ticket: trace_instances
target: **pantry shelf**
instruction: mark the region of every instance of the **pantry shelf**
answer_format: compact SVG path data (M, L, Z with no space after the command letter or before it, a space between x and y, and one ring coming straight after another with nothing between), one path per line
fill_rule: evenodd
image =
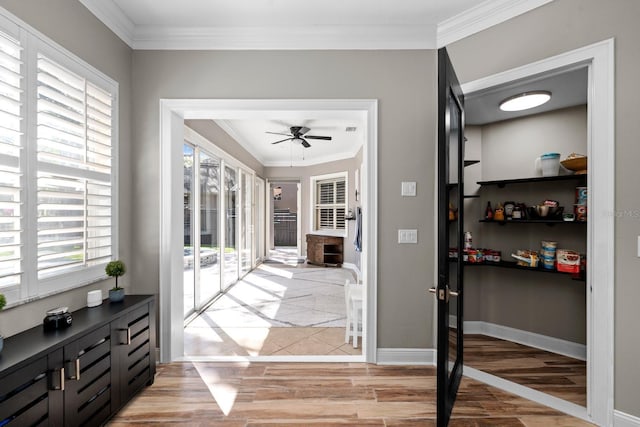
M578 281L587 281L583 274L578 275L571 273L559 272L556 270L552 270L541 267L534 268L518 265L517 262L503 261L499 262L495 262L473 263L465 262L464 265L471 267L491 267L512 269L551 274L554 274L567 276L571 276L572 279ZM455 262L456 260L452 258L451 262Z
M482 219L478 222L485 223L495 223L501 225L521 223L531 223L551 225L560 224L587 224L587 221L565 221L561 219L550 220L540 219L521 219L501 221L493 220Z
M496 185L500 188L504 187L509 184L533 183L546 182L564 181L575 180L582 180L586 181L587 177L587 174L581 174L577 175L562 175L546 177L536 177L524 178L501 180L478 181L477 184L485 186L492 185Z

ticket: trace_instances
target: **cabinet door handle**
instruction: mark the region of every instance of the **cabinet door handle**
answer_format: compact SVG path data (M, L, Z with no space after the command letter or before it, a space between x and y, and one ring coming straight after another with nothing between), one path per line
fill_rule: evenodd
M131 343L131 331L130 326L129 328L123 329L120 330L122 331L126 331L126 337L127 335L126 342L121 344L126 345L130 345Z
M63 391L65 390L65 371L64 367L61 367L59 371L59 387L52 387L52 390L56 390Z
M80 360L78 356L75 361L75 376L72 376L70 379L78 381L80 380Z

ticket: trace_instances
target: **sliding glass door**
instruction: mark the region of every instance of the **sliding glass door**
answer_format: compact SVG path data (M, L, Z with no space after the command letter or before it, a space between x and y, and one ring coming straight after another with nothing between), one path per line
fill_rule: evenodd
M199 161L200 179L199 185L200 191L199 203L200 207L200 240L199 281L198 285L199 297L196 302L196 308L200 308L207 303L221 291L220 267L220 235L219 231L220 223L219 213L220 197L220 161L205 151L200 151Z
M240 276L242 277L251 270L253 262L252 251L252 245L254 225L253 220L253 211L252 207L253 201L253 176L241 169L240 173L241 183L241 189L240 198L241 202L240 241L241 245L240 264Z
M259 192L255 190L255 180L253 172L242 168L237 161L207 141L192 141L188 136L183 146L184 238L183 270L184 292L184 312L185 318L202 309L215 297L237 281L239 277L249 272L255 264L257 253L256 247L264 238L256 238L255 230L260 227L256 227L256 196ZM262 181L262 189L264 193L264 181Z
M239 276L238 255L237 225L238 182L236 169L226 165L224 176L224 186L225 192L224 196L225 212L224 231L225 229L225 246L223 250L223 264L224 268L223 281L223 290L237 281Z

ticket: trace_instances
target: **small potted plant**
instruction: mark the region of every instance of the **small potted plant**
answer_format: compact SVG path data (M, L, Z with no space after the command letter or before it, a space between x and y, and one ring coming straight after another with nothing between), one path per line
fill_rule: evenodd
M115 260L110 262L106 265L105 270L106 274L111 277L115 277L115 286L109 290L109 298L111 302L118 302L124 300L124 288L118 286L118 278L126 273L125 264L119 260Z
M1 312L6 304L6 300L5 296L1 293L0 294L0 310ZM0 352L2 352L3 346L3 342L4 340L1 334L0 336Z

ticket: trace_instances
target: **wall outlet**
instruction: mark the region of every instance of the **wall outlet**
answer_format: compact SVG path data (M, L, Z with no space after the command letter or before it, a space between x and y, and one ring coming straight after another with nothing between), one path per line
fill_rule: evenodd
M405 244L417 244L417 230L415 229L399 229L398 232L398 243Z

